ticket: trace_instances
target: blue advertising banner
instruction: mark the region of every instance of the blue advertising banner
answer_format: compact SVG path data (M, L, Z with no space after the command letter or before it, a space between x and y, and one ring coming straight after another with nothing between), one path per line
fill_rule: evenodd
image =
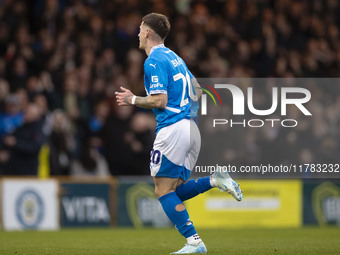
M96 226L109 226L111 221L110 210L110 199L109 201L110 184L105 183L101 184L75 183L61 183L62 190L61 203L61 224L63 227Z

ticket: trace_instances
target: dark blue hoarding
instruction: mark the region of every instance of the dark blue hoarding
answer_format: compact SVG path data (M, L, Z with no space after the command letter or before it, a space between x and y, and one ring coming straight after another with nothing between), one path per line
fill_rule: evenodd
M110 189L110 184L105 183L101 184L75 183L61 183L62 190L61 201L61 226L66 227L77 227L82 226L86 227L91 226L100 227L105 226L109 226L111 221L110 208L110 201L109 197Z

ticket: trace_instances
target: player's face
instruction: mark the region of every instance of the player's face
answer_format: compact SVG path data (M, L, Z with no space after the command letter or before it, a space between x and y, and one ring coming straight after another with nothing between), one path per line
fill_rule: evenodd
M139 49L143 49L141 50L145 49L146 40L145 35L146 29L143 23L143 21L140 26L140 31L138 35L139 39Z

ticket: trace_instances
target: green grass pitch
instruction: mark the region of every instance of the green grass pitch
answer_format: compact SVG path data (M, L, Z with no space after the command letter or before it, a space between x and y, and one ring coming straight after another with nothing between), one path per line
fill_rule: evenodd
M175 229L142 229L138 230L126 228L104 229L69 229L52 232L39 232L35 231L15 232L0 232L0 254L32 254L36 255L47 254L65 254L69 255L78 254L84 255L89 254L146 255L157 254L155 255L168 254L181 248L185 243L185 239L180 236ZM208 249L208 254L213 255L225 254L235 255L244 254L248 255L253 254L290 254L307 254L340 254L340 228L324 228L308 227L299 229L197 229L200 235L204 241Z

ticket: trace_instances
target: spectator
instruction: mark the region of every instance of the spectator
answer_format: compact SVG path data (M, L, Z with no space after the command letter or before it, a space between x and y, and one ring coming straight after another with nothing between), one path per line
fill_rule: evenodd
M71 175L74 176L90 176L105 177L110 176L109 168L107 163L104 157L99 153L97 149L96 144L91 144L91 140L90 139L82 146L82 150L79 159L75 161L72 165Z
M132 155L134 159L132 168L134 169L134 174L137 175L141 174L148 175L150 170L149 169L150 152L151 152L153 145L155 125L154 120L149 113L140 112L133 115L130 125L130 131L126 134L125 139L129 144L132 151Z
M5 174L10 175L31 175L36 176L38 168L38 154L44 139L44 134L43 136L41 121L40 122L41 113L37 105L30 103L24 111L24 124L15 130L12 135L5 136L3 139L3 143L9 151L10 155L7 170L6 168Z
M5 106L6 110L5 112L0 114L0 136L7 135L8 135L15 131L15 129L22 125L22 124L24 120L24 116L22 112L22 109L20 104L19 97L13 94L11 94L6 97L5 102Z
M100 101L95 105L94 110L94 114L90 117L88 125L89 125L90 133L93 137L93 135L98 135L104 124L110 112L110 110L108 102L105 100L101 101Z
M75 149L75 140L72 135L70 119L63 111L56 109L52 114L52 130L51 134L49 138L50 154L50 175L70 175L70 166L73 153Z
M37 105L41 112L41 117L43 132L46 137L49 137L52 131L52 124L53 120L52 113L49 111L46 97L42 94L39 94L34 97L33 102Z
M8 97L9 91L9 85L7 81L3 79L0 79L0 113L4 113L5 111L5 102L7 95Z
M133 175L135 172L133 168L133 152L129 142L128 135L129 133L130 123L134 108L130 107L119 107L115 112L108 117L100 132L100 137L103 142L105 157L108 163L110 172L113 175Z

